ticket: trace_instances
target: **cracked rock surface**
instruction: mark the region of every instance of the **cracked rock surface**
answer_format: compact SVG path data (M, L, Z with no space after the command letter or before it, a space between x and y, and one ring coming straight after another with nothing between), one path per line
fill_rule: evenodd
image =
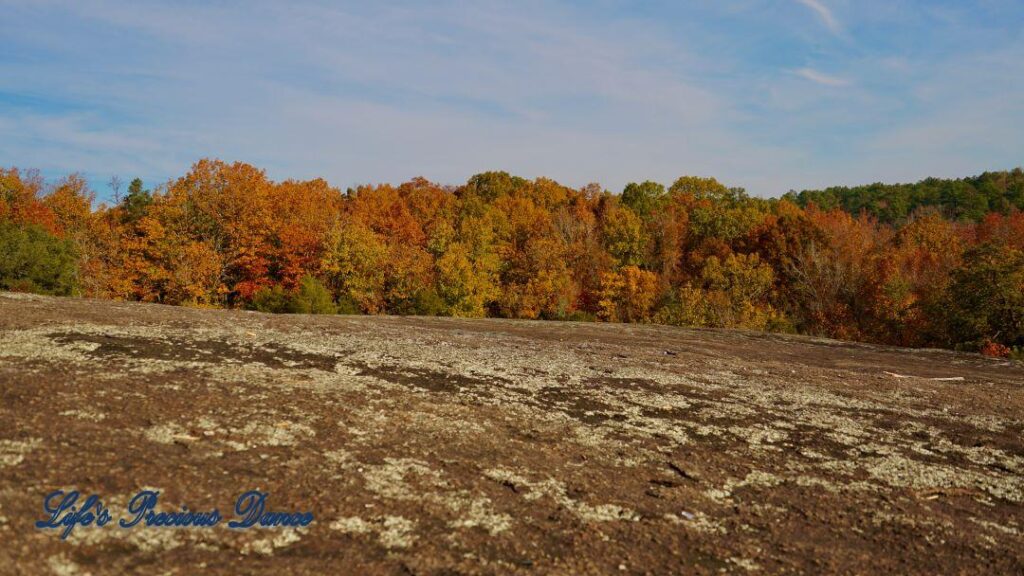
M94 574L151 573L403 574L1024 573L1024 367L945 351L896 349L804 337L650 326L430 318L282 316L0 293L0 574ZM99 495L116 519L138 490L159 490L161 511L217 509L227 518L213 529L77 527L64 542L54 530L36 530L44 496L57 488ZM306 529L227 529L237 495L255 488L269 493L269 508L278 511L311 511L316 520Z

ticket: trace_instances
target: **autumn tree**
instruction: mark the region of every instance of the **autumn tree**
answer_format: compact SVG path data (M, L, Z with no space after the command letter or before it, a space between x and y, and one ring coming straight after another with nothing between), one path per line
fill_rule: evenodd
M41 202L52 212L56 221L58 235L71 241L78 257L78 266L79 276L77 283L87 296L102 296L105 283L102 279L109 273L104 257L114 239L101 220L100 213L93 213L94 193L89 189L87 181L81 175L73 174L60 180L51 188Z
M886 242L886 234L875 221L867 217L854 218L847 213L839 211L822 212L812 208L806 213L815 233L800 246L789 261L785 271L791 292L796 296L794 313L802 328L813 333L848 339L861 339L864 335L861 324L867 301L865 297L879 258L879 247Z
M602 320L624 322L639 322L649 320L657 297L657 279L654 273L629 265L617 271L602 272L598 317Z
M337 312L337 307L334 303L332 294L323 283L313 276L307 274L299 281L299 285L290 299L288 311L303 314L332 314Z
M275 208L274 224L269 233L268 270L271 281L283 285L286 290L296 289L302 277L309 275L315 278L324 274L320 267L328 249L331 234L343 209L344 201L340 191L321 179L308 181L288 181L272 186L269 191L270 201Z
M922 211L895 233L891 245L884 248L873 273L866 296L870 306L871 340L902 345L924 345L940 337L943 330L941 309L944 305L942 301L953 271L960 266L965 243L956 225L944 219L936 211Z
M566 259L567 246L555 233L550 213L536 205L530 198L523 196L504 196L495 202L498 218L496 245L503 264L500 275L503 290L498 302L499 310L505 316L528 318L560 318L574 311L576 299L575 284L570 277Z
M383 238L361 222L349 220L331 231L328 242L328 247L321 266L329 280L329 285L339 299L352 301L362 312L370 314L382 313L386 311L385 287L387 259L390 251Z
M259 288L273 284L269 274L272 255L271 233L275 225L275 207L271 201L270 184L263 171L242 163L229 164L214 160L200 160L188 174L170 184L162 213L164 223L173 239L175 271L170 275L173 282L203 279L203 283L187 286L175 285L170 292L178 294L203 294L201 301L228 303L248 300ZM215 276L216 282L208 281Z
M771 296L774 280L774 272L770 266L761 262L756 254L731 254L723 260L714 255L707 259L698 277L675 291L668 302L655 317L656 322L674 325L739 328L762 330L789 330L789 324L783 315L771 305Z
M576 307L582 318L597 314L602 287L602 275L613 270L618 264L603 246L603 235L598 214L605 195L601 192L584 189L572 193L567 204L557 209L552 215L552 221L556 235L566 248L566 261L578 294Z
M1008 245L987 242L965 252L963 266L954 271L950 284L946 301L949 323L949 344L965 343L977 346L987 341L997 342L1007 346L1024 346L1024 252Z
M615 197L608 196L604 199L599 208L602 243L604 248L612 258L617 267L638 266L644 263L647 250L647 239L643 222L630 208L621 205Z
M989 242L1009 246L1018 250L1024 250L1024 211L1013 209L1007 214L989 213L976 226L976 239L979 244Z
M446 223L435 226L431 241L431 252L434 253L438 294L442 298L449 313L456 316L481 317L486 315L490 307L496 303L501 293L499 282L501 259L497 252L495 228L491 214L472 202L460 201L460 208L453 225Z

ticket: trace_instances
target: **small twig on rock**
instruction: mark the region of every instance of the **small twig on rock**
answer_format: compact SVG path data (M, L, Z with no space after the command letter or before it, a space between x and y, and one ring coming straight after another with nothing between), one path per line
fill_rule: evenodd
M692 481L699 481L699 475L686 470L675 463L671 461L667 462L668 467L682 477Z
M952 377L930 377L910 375L904 375L886 371L882 373L893 377L902 379L907 378L915 378L933 381L963 381L964 377L960 376Z

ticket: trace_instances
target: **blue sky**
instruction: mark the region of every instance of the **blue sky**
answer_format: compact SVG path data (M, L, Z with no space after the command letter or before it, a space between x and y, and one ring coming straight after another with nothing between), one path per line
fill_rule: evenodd
M628 181L650 179L668 183L681 174L711 176L759 195L776 195L792 189L882 181L912 181L928 176L962 176L1024 164L1024 3L1017 0L940 1L811 0L434 2L197 2L0 0L0 165L38 168L50 176L80 170L103 197L109 176L143 177L150 186L183 174L196 159L208 156L254 163L275 179L323 177L341 188L360 183L399 182L418 175L453 185L482 170L501 169L528 177L547 176L576 187L595 181L616 192Z

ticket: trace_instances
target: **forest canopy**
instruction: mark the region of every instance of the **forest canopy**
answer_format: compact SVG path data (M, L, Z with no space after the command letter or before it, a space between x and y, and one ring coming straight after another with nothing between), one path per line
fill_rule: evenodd
M839 208L853 214L866 213L886 223L901 223L924 207L933 208L948 219L979 222L992 212L1003 214L1024 210L1024 171L1018 168L1011 171L987 172L979 176L960 179L947 179L929 178L914 184L875 184L853 187L832 187L821 190L810 190L786 193L785 198L803 207L813 204L822 209Z
M246 308L274 312L408 314L654 323L794 332L897 345L973 349L1005 357L1024 345L1024 177L1020 169L955 180L930 179L911 185L877 185L789 193L778 199L753 198L712 178L685 176L667 185L649 181L628 184L620 195L593 184L577 189L543 178L530 180L500 172L479 173L460 186L444 186L419 178L397 185L363 185L343 191L322 180L274 182L255 166L203 159L186 174L148 191L137 178L112 205L97 204L84 178L74 174L48 184L34 171L0 168L0 289L209 307Z

